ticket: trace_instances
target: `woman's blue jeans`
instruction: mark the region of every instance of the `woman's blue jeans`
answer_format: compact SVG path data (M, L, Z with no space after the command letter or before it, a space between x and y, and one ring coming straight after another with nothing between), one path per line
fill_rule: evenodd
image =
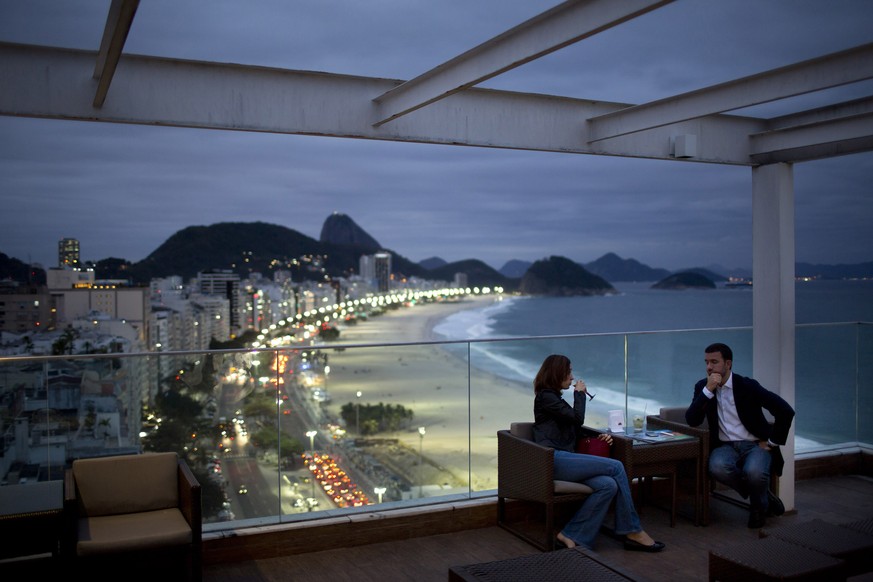
M561 532L565 536L588 549L593 549L594 543L614 497L615 499L615 533L621 535L641 531L642 527L634 506L628 478L621 462L610 458L573 453L556 450L554 460L554 479L585 484L593 490Z
M768 508L768 495L770 479L771 453L752 441L735 441L722 444L713 450L709 460L709 469L714 479L734 489L744 498L749 498L751 509L766 512Z

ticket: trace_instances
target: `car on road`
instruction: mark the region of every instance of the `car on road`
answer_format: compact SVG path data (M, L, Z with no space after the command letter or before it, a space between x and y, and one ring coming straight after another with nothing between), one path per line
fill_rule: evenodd
M238 494L243 495L248 493L248 491L247 486L243 484L244 485L240 485L238 490Z

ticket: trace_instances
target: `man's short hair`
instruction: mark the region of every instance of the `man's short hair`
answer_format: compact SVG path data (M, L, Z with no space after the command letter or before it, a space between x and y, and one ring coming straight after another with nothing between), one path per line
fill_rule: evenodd
M713 343L705 348L705 353L712 353L719 352L725 361L729 360L731 361L733 360L733 356L731 348L727 345L723 343Z

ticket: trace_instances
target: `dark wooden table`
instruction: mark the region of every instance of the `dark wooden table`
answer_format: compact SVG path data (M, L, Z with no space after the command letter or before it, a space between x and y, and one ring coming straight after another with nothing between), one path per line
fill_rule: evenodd
M671 487L671 527L675 527L677 512L677 478L678 468L681 463L691 463L695 466L694 501L694 524L700 525L700 453L699 438L673 431L673 436L649 436L654 433L641 432L637 433L630 427L625 434L611 433L614 439L613 450L613 457L622 462L630 480L640 479L638 490L638 505L643 503L645 493L644 480L653 477L669 477Z

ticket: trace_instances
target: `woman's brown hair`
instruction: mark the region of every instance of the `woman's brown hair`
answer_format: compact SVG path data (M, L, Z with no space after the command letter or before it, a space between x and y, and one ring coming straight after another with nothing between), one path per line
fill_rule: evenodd
M533 382L535 393L545 390L551 390L560 394L563 383L571 373L571 362L566 356L558 354L553 354L546 357L541 366Z

